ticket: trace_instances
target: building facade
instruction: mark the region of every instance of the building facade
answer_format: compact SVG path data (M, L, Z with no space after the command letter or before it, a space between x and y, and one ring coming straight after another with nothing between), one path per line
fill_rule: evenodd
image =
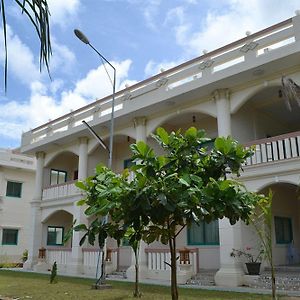
M275 265L286 264L290 260L289 251L292 247L295 254L300 250L300 210L298 185L300 177L300 108L295 100L288 105L282 94L281 77L285 75L300 83L300 15L292 18L170 69L116 93L115 104L115 125L112 169L116 172L121 172L127 164L130 157L129 144L141 140L156 148L151 135L159 125L169 130L185 129L192 126L206 130L208 136L213 137L231 135L246 146L255 146L255 154L247 163L240 179L250 191L267 192L271 188L274 193L274 204L273 208ZM101 137L108 140L112 97L108 96L23 134L21 148L24 153L37 156L35 189L31 207L31 236L27 268L32 268L37 264L39 247L47 248L46 261L51 264L55 259L59 264L59 269L67 273L94 274L99 250L88 245L79 248L80 233L74 232L72 241L64 246L62 242L63 234L70 228L74 220L87 224L91 221L84 216L83 209L75 203L84 196L75 186L75 181L93 174L95 166L100 162L107 163L107 154L90 134L81 121L87 121ZM253 230L240 222L232 227L226 218L217 222L200 226L193 225L190 229L183 230L178 238L178 249L190 248L190 267L179 264L179 281L184 282L187 278L201 269L216 269L215 284L234 286L243 285L245 272L241 261L230 256L232 249L239 249L249 246L258 249L260 244ZM158 243L147 245L142 242L140 259L141 277L161 279L168 278L170 270L163 262L169 259L168 249ZM125 244L117 249L115 241L109 240L107 244L110 254L108 267L110 271L116 268L127 269L128 276L132 277L131 249Z
M35 162L33 158L13 150L0 149L0 264L13 263L21 263L23 253L29 247L30 225L30 202L32 201L35 178Z

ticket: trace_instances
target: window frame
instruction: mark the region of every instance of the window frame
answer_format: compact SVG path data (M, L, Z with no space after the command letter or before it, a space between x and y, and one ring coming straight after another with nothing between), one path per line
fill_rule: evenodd
M19 235L19 229L15 228L3 228L2 231L2 236L1 245L6 246L16 246L18 245ZM16 239L15 239L16 241L12 243L9 243L5 242L4 244L4 232L7 231L12 231L12 230L16 232Z
M62 246L65 244L63 243L64 237L64 227L62 226L47 226L47 246ZM49 243L49 237L48 239L49 233L49 228L60 229L62 229L62 240L60 244L54 243ZM55 232L56 234L56 229Z
M67 176L68 172L63 170L56 169L52 169L51 167L50 172L50 186L61 184L63 183L58 183L59 173L65 173L64 183L68 182L67 181ZM51 177L52 179L52 171L56 171L57 173L57 183L52 184L51 181L52 183Z
M293 226L292 219L291 217L281 216L274 216L274 222L275 240L277 245L286 245L290 244L293 240ZM282 240L278 238L276 232L277 234L276 225L278 221L287 221L288 223L288 225L290 236L291 239L289 241L284 239ZM282 223L281 224L282 226Z
M193 242L191 240L191 232L190 234L191 227L188 227L187 230L187 245L192 246L219 246L220 244L219 231L218 234L218 242L206 242L205 235L205 231L206 233L205 227L210 224L203 221L201 221L201 225L199 225L194 222L193 222L191 226L196 225L201 228L202 232L204 239L203 237L204 242L203 243ZM219 220L215 220L211 222L217 222L218 226L218 230L219 228Z
M23 182L15 181L11 180L7 180L6 191L6 197L15 198L22 198L22 192ZM8 185L10 184L18 184L20 187L20 194L18 195L12 195L8 194Z

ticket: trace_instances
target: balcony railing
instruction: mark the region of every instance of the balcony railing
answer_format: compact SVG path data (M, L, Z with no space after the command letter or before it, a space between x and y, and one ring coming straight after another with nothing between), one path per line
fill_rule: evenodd
M148 270L159 271L165 271L170 272L170 270L171 254L169 249L153 249L149 248L144 250L147 254L148 268ZM195 247L195 249L187 249L189 258L188 261L192 268L192 274L197 274L198 270L198 251ZM178 260L176 265L180 266L180 264L184 264L186 263L179 260ZM180 257L180 251L181 250L177 249L176 257Z
M231 73L241 72L249 69L249 65L253 66L268 62L298 51L297 43L299 36L300 24L299 20L300 16L292 18L248 36L218 49L186 62L127 88L116 93L115 98L115 104L116 116L129 113L137 109L145 107L145 101L141 101L144 96L154 92L153 97L157 103L169 97L178 95L182 93L181 87L193 84L193 82L197 82L197 87L204 86L211 82L227 77L228 73L222 71L231 69ZM83 129L82 120L91 121L96 124L109 120L111 109L112 95L106 97L74 111L27 132L22 135L22 147L25 151L33 148L35 143L54 135L59 138L71 131L73 133ZM285 51L280 51L282 47L285 47Z
M300 157L300 131L291 133L277 136L275 136L270 138L262 139L250 142L244 145L247 147L254 146L254 155L247 159L246 165L252 165L283 160Z
M75 181L71 181L61 184L54 185L47 187L43 189L43 200L51 200L65 198L74 196L79 195L81 195L81 191L75 186L76 180Z

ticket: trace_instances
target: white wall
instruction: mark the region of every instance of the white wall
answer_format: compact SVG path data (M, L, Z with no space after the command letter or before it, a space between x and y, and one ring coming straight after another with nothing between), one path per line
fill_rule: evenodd
M0 239L0 262L21 262L21 258L23 251L29 247L30 225L30 201L32 200L34 188L35 175L33 171L29 171L13 168L7 168L2 166L0 169ZM3 228L18 229L18 245L2 245L2 232ZM11 181L22 182L22 189L21 198L7 197L6 194L7 181Z

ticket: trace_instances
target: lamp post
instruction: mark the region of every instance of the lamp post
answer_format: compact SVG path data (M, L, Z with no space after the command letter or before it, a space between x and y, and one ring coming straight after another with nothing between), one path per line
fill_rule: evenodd
M108 76L112 84L113 89L112 94L112 106L111 113L110 126L109 147L108 151L109 153L108 168L112 169L112 165L113 145L114 123L114 117L115 101L115 97L116 77L116 70L114 66L93 46L89 41L87 37L79 30L75 28L74 32L77 38L83 42L83 43L88 45L98 54L101 59ZM112 81L107 71L103 62L104 60L113 70L113 79ZM84 124L90 129L91 129L89 125L85 122ZM101 143L100 144L103 146Z
M108 151L109 155L108 164L108 168L112 169L113 146L114 124L114 120L115 98L116 76L116 70L114 66L91 44L86 36L79 30L75 28L74 33L78 39L82 41L85 44L89 45L100 57L106 72L111 82L113 90L112 93L112 103L110 123L109 144L108 148L105 143L89 125L86 121L82 121L83 123L88 129L96 139L103 148ZM97 289L99 285L105 284L105 279L106 275L105 268L105 255L104 251L105 247L105 243L102 249L101 274L100 278L97 280L100 251L99 253L96 275L96 281L95 288ZM105 66L105 61L113 70L113 81L111 78ZM108 215L104 218L104 222L107 222Z

